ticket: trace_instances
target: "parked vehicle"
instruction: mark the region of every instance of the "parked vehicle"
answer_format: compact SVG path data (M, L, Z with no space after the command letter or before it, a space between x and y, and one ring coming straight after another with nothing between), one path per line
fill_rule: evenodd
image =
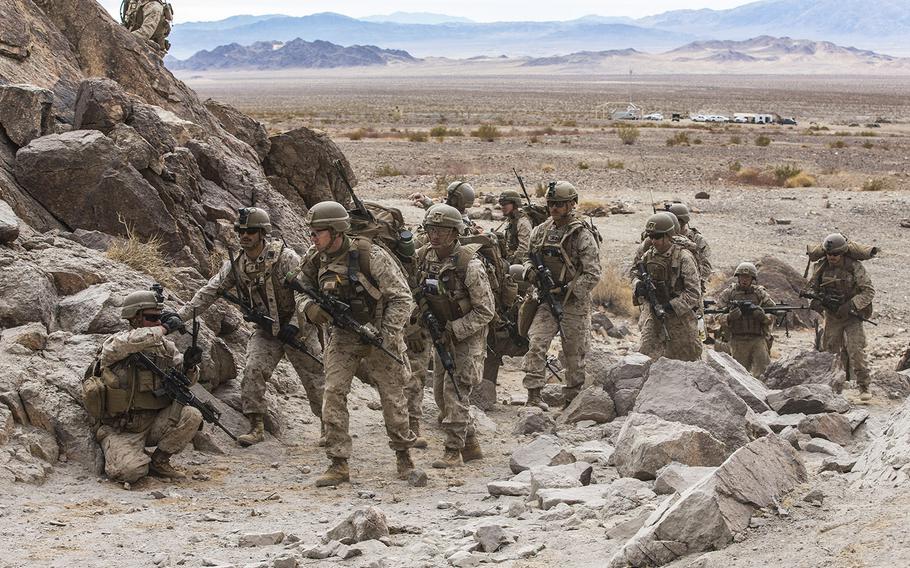
M690 117L692 121L697 122L706 122L708 118L704 115L701 114Z
M680 113L673 113L671 119L672 122L679 122L681 119L682 118Z
M706 122L711 122L724 123L729 121L729 118L722 115L710 115L706 117Z
M664 120L664 118L662 114L658 112L659 113L652 113L644 116L643 119L644 120L660 121Z
M780 120L780 124L783 125L797 125L797 121L795 119L791 118L784 118Z

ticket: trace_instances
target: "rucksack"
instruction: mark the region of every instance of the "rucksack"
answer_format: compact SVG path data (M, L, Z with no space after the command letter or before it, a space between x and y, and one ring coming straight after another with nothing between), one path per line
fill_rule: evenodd
M541 205L529 203L522 206L521 208L531 221L533 228L544 222L549 216L549 212L546 207Z
M364 201L363 205L372 216L372 219L365 218L363 214L356 209L349 211L351 227L349 234L353 236L361 236L375 241L379 239L380 243L391 251L395 251L402 237L401 233L407 231L403 216L399 208L387 207L372 201Z

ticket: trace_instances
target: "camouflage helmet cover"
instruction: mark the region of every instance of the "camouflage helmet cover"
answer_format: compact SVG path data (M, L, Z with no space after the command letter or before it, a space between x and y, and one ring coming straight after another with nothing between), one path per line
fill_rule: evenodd
M338 232L347 232L350 228L350 215L343 205L334 201L323 201L316 204L309 210L306 220L307 225L314 229L333 229Z
M550 182L545 197L548 202L552 202L577 201L578 197L578 193L574 185L566 181L558 181L554 182Z
M670 204L667 210L675 215L682 224L688 224L690 220L690 210L684 203L675 202Z
M468 183L464 181L457 181L449 184L447 188L447 195L446 204L450 205L460 210L464 210L473 206L475 198L475 192L472 186Z
M504 190L500 195L498 199L499 204L502 205L506 203L512 203L517 206L521 204L522 200L522 196L518 191L509 189L511 190Z
M662 236L672 232L674 230L675 226L673 219L667 212L660 212L652 215L647 219L645 230L648 235L658 235Z
M669 211L665 211L661 213L668 215L672 219L674 226L674 234L679 235L682 233L680 220L678 218L675 214Z
M151 290L144 290L142 291L136 291L131 293L124 298L121 309L121 316L123 319L130 320L143 310L150 309L160 309L164 306L159 302L157 294Z
M758 278L758 272L757 268L754 263L746 262L741 262L737 267L734 272L734 276L745 275L751 276L754 280Z
M453 228L460 232L463 230L464 226L462 215L455 207L445 204L436 204L429 208L426 213L424 221L424 227L434 227Z
M823 242L823 248L826 253L842 254L848 250L848 243L846 238L843 234L837 233L833 233L826 237Z
M254 207L242 208L238 210L238 218L234 224L234 229L247 229L258 228L270 232L272 227L270 222L270 218L267 212L262 209Z

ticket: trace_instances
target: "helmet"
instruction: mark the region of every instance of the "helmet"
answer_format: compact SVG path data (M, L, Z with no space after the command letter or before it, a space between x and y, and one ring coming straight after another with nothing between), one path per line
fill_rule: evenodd
M162 304L158 302L158 297L155 291L149 290L131 292L123 301L121 309L121 318L130 320L143 310L148 309L162 309Z
M666 212L660 212L652 215L647 219L645 230L648 235L655 234L662 236L672 232L675 227L672 217Z
M578 197L577 191L573 184L566 181L558 181L556 182L550 182L546 194L546 200L559 202L566 201L577 201Z
M504 190L500 195L498 201L500 205L507 203L512 203L516 206L521 205L522 199L521 195L518 191L514 190Z
M314 205L309 211L305 222L312 228L317 229L333 229L338 232L347 232L350 228L350 217L348 212L343 205L334 201L323 201Z
M238 218L234 224L234 229L240 229L257 228L265 230L268 234L272 228L268 213L262 209L254 207L248 208L243 208L238 210Z
M669 205L667 210L672 213L677 217L681 224L688 224L690 220L690 213L689 209L685 204L676 202Z
M526 269L524 265L518 264L513 264L509 266L508 273L512 280L517 282L524 281L525 277Z
M739 264L735 270L734 276L744 275L743 274L751 276L754 280L758 278L758 271L756 267L753 263L748 262L744 262Z
M447 195L446 204L454 207L459 210L464 210L473 206L475 198L475 191L471 185L464 181L451 182L447 188Z
M826 253L843 253L847 251L848 246L846 237L838 232L827 236L823 242L823 248Z
M669 211L665 211L661 213L668 215L672 219L674 226L674 233L678 235L682 233L680 221L677 216L673 213Z
M444 204L436 204L429 208L426 213L424 221L424 227L433 227L455 228L460 234L464 227L464 222L461 214L455 207Z

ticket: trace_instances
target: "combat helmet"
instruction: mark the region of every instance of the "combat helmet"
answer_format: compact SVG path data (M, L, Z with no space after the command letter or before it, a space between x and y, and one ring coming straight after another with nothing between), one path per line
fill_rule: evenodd
M522 201L522 197L517 190L504 190L500 195L498 199L498 204L502 205L506 203L513 203L516 207L521 205Z
M350 215L343 205L334 201L323 201L316 204L309 210L306 220L307 225L314 229L332 229L338 232L347 232L350 228Z
M757 268L754 263L746 262L741 262L737 267L734 272L734 276L744 275L743 274L751 276L753 280L757 280L758 276L758 272Z
M673 222L674 226L674 234L681 235L682 231L680 221L676 215L668 210L668 211L661 212L665 214L671 218Z
M848 248L848 243L846 238L843 234L837 233L827 235L823 242L823 248L826 254L842 254L846 252Z
M690 219L690 211L688 207L684 204L679 202L674 202L668 206L667 210L675 215L678 219L680 223L684 225L689 223Z
M155 291L149 290L131 292L123 301L121 309L121 316L123 319L130 320L143 310L150 309L161 309L164 305L159 302L159 298Z
M648 236L653 235L658 235L663 236L671 232L675 229L675 225L671 216L666 212L660 212L654 214L649 217L646 223L645 231Z
M566 181L557 181L555 182L550 182L545 196L546 202L553 202L578 201L578 194L574 185Z
M238 210L238 218L234 224L235 230L244 229L263 229L267 234L271 232L272 227L268 213L264 210L256 207L250 207L246 208L242 208Z
M454 228L459 234L464 228L464 222L461 214L455 207L445 204L436 204L428 209L425 216L424 223L425 228L433 227Z
M447 195L446 204L454 207L459 210L465 210L473 206L475 198L475 191L471 185L464 181L451 182L447 188Z

